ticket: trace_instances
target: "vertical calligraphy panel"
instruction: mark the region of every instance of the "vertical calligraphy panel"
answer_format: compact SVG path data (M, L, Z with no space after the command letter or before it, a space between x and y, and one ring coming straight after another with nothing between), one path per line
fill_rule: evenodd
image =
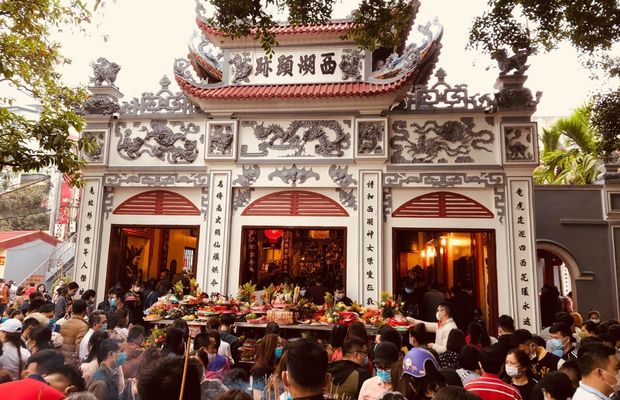
M207 241L208 245L207 249L205 266L206 270L206 279L203 285L205 292L212 295L216 293L224 293L225 283L227 278L228 266L230 222L231 216L230 210L231 206L231 181L232 171L212 171L210 175L210 182L207 230Z
M82 194L80 210L80 219L77 243L76 244L76 253L74 273L74 279L80 286L80 292L89 289L95 288L96 282L94 281L95 277L99 275L97 269L99 266L97 260L99 259L98 251L101 247L99 238L101 211L101 202L103 187L101 178L86 178Z
M531 179L510 179L509 184L511 208L510 212L513 264L517 313L516 318L518 327L538 333L540 325L538 307L538 300L535 265L535 241L534 237L531 183Z
M362 279L360 279L362 286L360 293L362 293L363 304L367 305L371 305L380 299L381 282L382 272L382 253L381 249L383 224L382 215L382 176L381 171L377 171L361 170L360 175L359 197L361 206L359 214L360 260Z

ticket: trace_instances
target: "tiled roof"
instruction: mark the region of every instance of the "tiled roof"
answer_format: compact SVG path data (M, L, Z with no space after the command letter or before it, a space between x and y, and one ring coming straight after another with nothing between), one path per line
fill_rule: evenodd
M332 33L345 33L353 27L353 23L350 21L342 21L340 22L332 22L328 24L314 25L278 25L271 28L269 31L277 35L300 34ZM227 35L225 33L207 24L200 17L196 17L196 22L201 31L206 35L225 36Z
M6 249L16 247L37 240L41 240L53 245L56 245L59 241L47 233L42 231L7 231L3 232L0 232L0 249Z
M311 84L253 85L225 86L205 89L194 86L176 74L176 79L182 90L191 95L200 99L221 100L229 100L275 98L313 98L370 96L390 93L402 87L417 75L418 70L414 69L411 73L394 82L385 83L351 82L341 83Z

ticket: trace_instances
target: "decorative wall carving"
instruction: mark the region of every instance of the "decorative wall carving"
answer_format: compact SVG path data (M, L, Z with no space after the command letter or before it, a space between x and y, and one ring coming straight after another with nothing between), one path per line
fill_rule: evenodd
M207 125L207 151L206 153L207 157L213 157L230 158L234 157L234 140L236 132L236 121L218 122L209 121Z
M207 181L207 186L202 187L201 194L201 207L200 211L203 216L203 220L207 221L206 220L208 212L209 200L208 176L208 175L207 173L206 177Z
M120 173L118 174L105 174L103 177L103 183L105 187L130 186L163 187L170 186L201 187L208 187L209 183L208 174L204 173L192 173L188 174L170 173L155 173L151 174L147 173L129 174L131 173Z
M390 187L385 187L384 185L383 190L383 218L384 222L386 222L389 215L391 215L393 206L392 205L392 188Z
M377 156L381 157L385 156L386 119L366 119L364 120L356 120L357 126L357 156L369 157L373 157Z
M298 183L303 184L308 178L314 178L318 181L320 179L320 175L312 170L312 168L306 169L305 167L300 169L295 164L290 168L283 167L280 171L276 168L274 172L273 172L268 175L268 179L271 181L275 177L279 178L286 184L291 184L294 188Z
M503 125L505 148L505 159L508 163L513 162L517 163L522 162L535 162L535 153L533 140L535 139L535 128L533 124L526 124L522 125Z
M104 210L105 218L108 219L110 214L111 213L113 209L114 189L113 187L106 187L105 190L104 194L103 209Z
M395 164L426 163L446 163L450 162L461 163L471 163L475 161L470 155L474 149L489 152L494 151L491 145L494 141L494 135L492 131L485 129L475 131L474 119L470 117L464 117L457 121L453 120L440 123L434 120L428 120L420 125L414 121L409 124L411 130L407 130L407 121L397 120L393 122L392 127L393 134L390 139L391 157L391 162Z
M537 91L534 99L530 89L522 87L518 87L516 88L503 88L495 95L497 106L505 108L522 108L524 107L529 108L537 106L542 96L542 91Z
M259 165L252 165L248 166L242 166L242 174L236 176L238 178L232 181L232 185L238 185L242 187L248 187L255 183L259 177L261 172Z
M81 110L79 110L80 113L93 114L110 115L115 113L119 111L120 107L117 99L110 95L106 94L97 93L85 100Z
M255 189L250 187L251 188L234 188L235 195L233 201L233 207L235 211L246 206L250 203L252 193Z
M349 189L339 188L341 187L335 189L339 196L340 203L345 207L352 208L353 210L357 210L357 200L355 195L356 189L353 188Z
M470 96L467 84L459 84L452 86L444 80L447 74L441 67L435 74L437 81L433 86L429 87L423 84L416 85L413 92L409 92L405 98L400 108L415 111L427 111L431 109L466 110L484 111L493 110L496 104L493 95L489 94L481 95L477 93Z
M252 127L255 138L261 141L258 147L258 152L252 153L248 151L248 145L241 145L241 157L264 157L269 155L270 150L289 152L280 157L311 157L315 155L323 157L342 157L351 144L351 135L338 120L293 120L286 128L276 123L272 123L265 126L265 122L249 121L241 121L242 127Z
M343 52L342 58L339 64L339 67L342 73L342 79L346 81L350 79L354 81L357 81L362 79L361 71L364 54L361 50L357 49L344 49Z
M101 86L107 82L109 86L114 86L117 75L121 68L118 64L109 61L103 57L99 57L95 62L91 62L90 66L93 70L93 77L90 77L90 82L97 86Z
M165 120L150 120L150 129L139 122L135 122L130 129L125 122L116 123L115 134L119 139L117 146L117 150L120 157L126 160L135 160L146 154L150 156L172 164L191 164L196 160L199 152L197 148L198 141L189 139L193 135L197 135L200 131L200 127L193 123L187 123L179 121L173 121L169 123ZM134 135L134 129L146 134L142 136Z
M171 82L169 78L164 75L159 82L161 88L157 93L149 92L144 92L139 99L135 97L128 102L123 102L120 107L120 113L124 115L143 115L171 113L176 114L182 114L203 113L200 109L195 107L182 92L173 93L169 88Z
M506 211L506 195L505 191L506 177L505 173L501 172L480 173L479 175L469 175L466 173L432 173L434 172L416 174L398 173L388 173L383 173L383 181L384 187L402 187L410 185L428 185L435 188L443 188L470 185L480 185L487 188L489 187L493 188L494 194L494 204L497 216L502 224ZM391 193L390 195L390 209L391 207Z
M84 152L84 156L89 163L101 163L104 161L105 139L105 131L97 131L95 132L84 132L83 137L92 142L94 147L91 152Z
M345 188L351 185L357 185L357 180L353 178L353 175L348 173L348 166L340 167L336 165L330 165L328 172L329 176L332 178L333 182L341 188Z
M231 53L229 62L232 66L232 78L231 82L234 84L242 82L250 83L248 78L252 71L252 60L249 53Z

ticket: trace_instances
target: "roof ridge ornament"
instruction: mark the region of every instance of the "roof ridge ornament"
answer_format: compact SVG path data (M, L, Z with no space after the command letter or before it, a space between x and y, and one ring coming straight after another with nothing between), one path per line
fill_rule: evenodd
M143 92L140 98L135 97L129 101L124 101L120 107L120 113L124 115L142 115L165 114L184 114L201 113L202 111L191 103L182 91L174 93L169 89L171 82L167 75L163 75L163 77L159 80L160 90L155 93L151 92Z
M461 84L451 85L446 82L447 73L443 68L439 68L434 75L437 79L436 83L429 87L427 84L417 85L407 95L404 100L404 109L414 111L436 109L487 111L494 109L496 103L493 95L488 93L483 95L476 93L470 96L467 84Z

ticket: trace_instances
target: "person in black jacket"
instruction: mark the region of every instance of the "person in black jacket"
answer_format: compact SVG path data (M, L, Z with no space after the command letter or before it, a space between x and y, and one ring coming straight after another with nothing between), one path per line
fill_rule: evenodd
M366 367L368 360L368 349L366 344L361 338L355 337L351 337L344 342L342 349L343 353L343 359L332 363L328 365L328 370L332 377L332 383L329 388L329 392L333 397L337 393L338 397L347 396L353 399L357 399L362 385L366 379L372 378Z

